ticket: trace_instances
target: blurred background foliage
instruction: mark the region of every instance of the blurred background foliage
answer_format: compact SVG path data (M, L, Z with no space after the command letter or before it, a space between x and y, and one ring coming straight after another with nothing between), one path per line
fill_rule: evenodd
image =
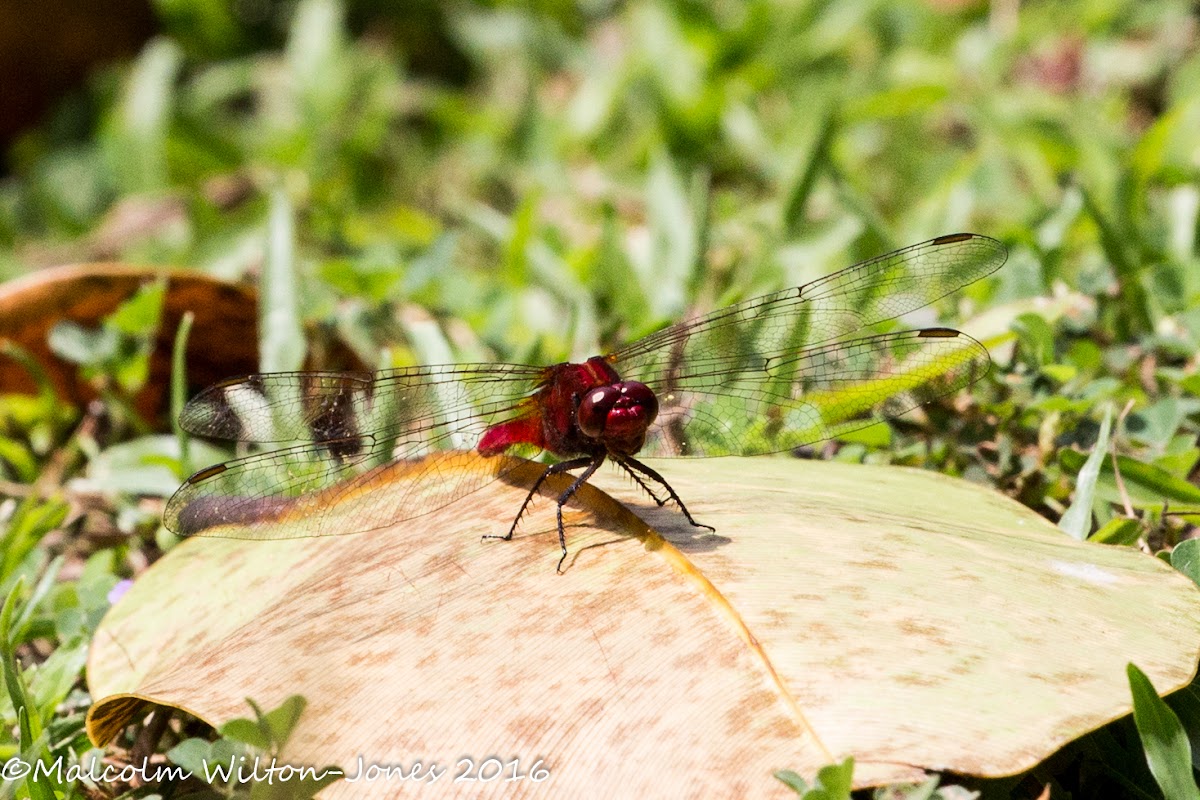
M879 458L935 465L995 484L1056 519L1072 489L1054 465L1059 445L1092 441L1100 404L1136 402L1122 429L1180 479L1195 478L1196 349L1200 330L1200 272L1197 257L1200 78L1195 7L1182 0L1089 3L931 0L847 3L818 0L420 3L403 5L307 0L292 3L158 0L158 26L135 59L104 68L11 147L0 193L0 274L12 276L45 264L104 259L191 266L227 278L255 277L264 263L273 196L285 200L305 316L373 367L453 360L555 361L604 351L690 313L816 277L840 266L942 233L971 229L1006 241L1011 260L991 283L965 292L955 315L1006 308L980 335L1009 330L1019 343L1005 370L977 392L980 414L961 414L945 443L985 444L985 456L894 451ZM1051 312L1018 301L1058 297ZM416 307L435 315L432 329L411 312Z
M1007 240L1014 251L993 300L1049 293L1057 281L1096 297L1106 332L1124 341L1155 334L1169 317L1182 350L1194 344L1200 322L1194 307L1198 93L1194 8L1187 2L1100 3L828 2L634 2L414 4L397 13L318 0L289 4L159 0L160 32L133 61L103 71L11 149L0 204L4 274L12 275L36 265L105 256L141 263L190 265L235 277L257 269L270 188L283 183L300 219L299 255L314 314L352 326L370 364L361 315L407 300L464 323L498 356L537 360L594 351L678 317L694 302L723 303L943 232L971 229Z
M1007 242L1010 262L994 277L944 302L943 315L992 347L998 368L966 398L924 412L937 425L901 422L895 430L864 434L825 452L840 458L932 466L993 485L1057 521L1073 498L1076 478L1106 406L1121 410L1111 444L1122 455L1101 468L1093 502L1095 538L1163 550L1191 533L1190 518L1163 514L1173 506L1200 507L1197 431L1200 409L1200 250L1200 15L1189 1L758 0L467 0L397 4L361 0L156 0L135 55L89 70L84 81L10 141L0 186L0 279L67 262L108 260L193 267L227 279L259 278L280 240L297 275L302 315L322 335L342 341L369 367L493 359L543 364L604 351L686 315L817 277L841 266L936 235L969 229ZM62 440L10 411L0 461L6 479L33 481ZM110 565L112 577L137 570L132 548ZM102 461L102 446L82 444L80 463ZM91 488L103 487L103 469L91 469Z

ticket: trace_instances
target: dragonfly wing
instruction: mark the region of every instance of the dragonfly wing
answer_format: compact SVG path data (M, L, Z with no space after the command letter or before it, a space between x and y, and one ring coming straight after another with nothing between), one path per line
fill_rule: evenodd
M660 410L640 454L686 456L745 455L779 452L828 439L900 415L916 407L966 387L986 374L991 363L985 347L965 334L944 327L863 337L804 349L759 355L756 368L741 361L736 369L718 359L687 363L673 370L634 378L645 381L658 396Z
M169 500L163 522L170 529L183 536L200 534L241 539L285 539L361 532L418 517L444 507L490 483L519 461L497 460L493 473L469 467L478 456L469 451L437 448L452 439L450 430L440 436L407 443L367 436L315 445L309 444L252 455L204 469L191 476ZM478 418L474 423L454 430L481 436L490 423Z
M180 425L191 434L247 442L349 441L363 434L381 433L396 435L412 429L432 426L442 420L502 411L532 392L544 375L545 368L513 364L471 364L416 367L376 372L303 372L255 374L223 381L204 389L186 404L180 416Z
M833 341L863 328L908 314L952 293L1001 268L1008 255L1003 244L988 237L964 233L940 237L859 263L799 287L754 298L661 330L613 353L610 357L622 376L643 381L639 375L661 372L672 364L715 358L737 366L739 358L748 363L764 354L785 352Z
M171 498L163 518L167 527L185 536L230 523L238 525L220 530L238 538L292 538L367 530L434 511L494 480L498 475L463 468L483 434L494 425L532 413L530 396L542 378L544 369L514 365L426 367L378 373L278 373L250 376L211 387L189 403L184 415L189 431L256 442L306 438L307 443L241 458L196 472ZM518 446L509 451L532 457L538 449Z
M965 335L942 328L849 339L850 334L921 308L997 270L1006 260L1006 248L996 240L973 234L956 234L937 238L872 259L798 287L755 298L664 329L607 356L622 377L644 382L657 393L661 411L642 454L717 455L776 452L826 439L897 414L969 384L987 371L987 350Z

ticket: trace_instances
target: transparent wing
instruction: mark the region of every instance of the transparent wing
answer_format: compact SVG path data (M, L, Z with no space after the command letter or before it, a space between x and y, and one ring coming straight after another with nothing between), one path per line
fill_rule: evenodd
M510 459L496 459L496 468L491 474L471 467L476 456L463 450L432 451L419 458L389 458L394 451L367 437L357 437L353 442L361 448L356 456L331 462L326 451L306 445L253 455L202 470L189 478L171 498L164 513L164 525L182 536L207 533L242 539L283 539L355 533L418 517L442 508L492 482L520 462ZM234 523L233 528L213 528Z
M474 420L477 416L501 414L532 392L545 375L545 368L513 364L469 364L418 367L374 372L299 372L258 374L229 379L206 388L188 402L180 415L180 425L188 432L202 436L248 442L276 442L353 440L363 433L388 436L439 435L462 420Z
M671 387L651 384L659 399L660 411L639 454L649 456L688 456L749 455L779 452L835 437L899 415L970 385L988 372L990 361L985 347L967 335L944 327L849 339L779 356L760 358L757 370L746 367L733 374L716 365L690 364L673 374Z
M171 498L164 513L164 525L182 535L190 535L223 523L241 523L234 530L239 538L294 538L365 530L430 513L498 478L458 467L489 427L533 412L530 397L544 377L544 368L502 364L426 367L370 373L279 373L252 375L215 384L192 399L181 414L181 423L189 432L212 437L262 442L304 441L295 446L241 458L196 472ZM389 480L402 471L406 480L388 483L395 491L367 492L368 487ZM534 455L537 448L517 448L519 454Z
M940 237L868 260L803 285L748 300L666 328L612 353L610 357L623 377L644 381L669 373L675 364L700 360L737 369L743 363L753 363L755 359L833 341L868 326L896 318L930 304L1000 269L1008 255L1003 243L977 234L959 233Z
M1006 260L1006 248L996 240L973 234L955 234L938 238L869 260L804 285L749 300L664 329L608 356L622 377L646 383L659 396L660 415L641 453L698 456L775 452L826 439L900 413L969 384L986 373L989 362L985 349L969 337L944 329L845 340L852 333L921 308L997 270ZM859 381L866 385L853 392L847 386Z

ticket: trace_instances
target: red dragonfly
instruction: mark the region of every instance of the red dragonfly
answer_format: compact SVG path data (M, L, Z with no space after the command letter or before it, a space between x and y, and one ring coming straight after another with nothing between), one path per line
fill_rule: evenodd
M940 327L880 333L862 330L921 308L997 270L1007 258L1004 246L989 237L966 233L938 237L858 264L810 283L745 301L663 329L607 355L547 367L507 364L423 366L367 373L309 372L257 374L226 380L204 390L186 405L179 420L184 429L197 435L250 442L302 442L203 469L191 476L167 503L165 526L184 536L232 523L209 534L254 539L292 538L363 531L419 516L450 504L501 475L462 468L471 453L533 455L543 450L564 459L544 468L505 535L484 537L510 539L541 483L552 474L583 470L558 498L559 570L567 554L561 508L607 459L626 471L661 506L673 500L691 524L702 528L664 478L634 456L705 456L762 454L790 450L871 425L968 386L986 374L990 363L986 349L966 334ZM408 461L414 480L369 492L387 464Z

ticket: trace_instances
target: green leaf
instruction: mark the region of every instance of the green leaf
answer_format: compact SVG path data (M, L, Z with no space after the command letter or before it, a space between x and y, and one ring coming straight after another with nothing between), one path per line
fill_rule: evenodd
M185 433L179 423L180 415L186 401L187 387L186 348L194 321L194 313L189 310L182 315L173 343L171 369L170 419L173 433L178 443L179 469L179 477L183 478L193 472L190 448L191 437Z
M791 189L787 194L783 212L783 227L788 236L797 236L805 220L805 211L821 169L829 159L829 148L838 129L836 108L830 108L825 112L821 126L813 143L811 151Z
M166 752L166 757L173 763L182 767L203 779L205 775L205 766L211 755L211 745L208 741L198 738L190 738L184 740Z
M130 337L143 337L156 330L159 324L166 293L166 280L160 279L142 286L130 297L118 305L116 309L104 319L104 327L113 329L116 333Z
M228 721L219 728L219 733L223 736L265 751L270 750L272 742L263 727L253 720L240 718Z
M1111 519L1087 539L1090 541L1107 544L1130 545L1136 543L1143 533L1144 527L1141 520L1123 516Z
M23 443L4 436L0 435L0 462L7 473L26 483L31 483L36 479L39 469L38 461L35 455Z
M62 703L81 676L86 663L89 643L80 639L74 645L59 647L38 666L31 677L29 690L37 710L43 719L50 720L54 719L56 708Z
M849 121L856 123L863 120L886 119L927 111L944 100L948 94L948 87L940 85L917 85L888 89L862 98L852 105L847 107L846 116Z
M3 661L2 665L4 681L12 707L19 713L31 707L25 686L22 681L18 666L15 658L12 623L20 592L23 588L23 581L18 580L8 593L0 613L0 657ZM40 732L40 719L35 719L31 725L21 724L22 739L26 744ZM36 734L33 727L37 727Z
M891 426L884 424L876 424L838 434L838 442L860 444L872 449L882 449L890 446L893 438L893 430Z
M0 611L0 665L9 699L17 714L22 758L28 763L44 761L41 757L45 750L43 723L31 699L15 657L12 624L18 596L23 588L23 581L18 580L9 592ZM23 779L31 800L55 800L55 794L47 777L31 772Z
M261 720L268 730L272 741L276 748L282 748L289 739L294 728L306 706L305 698L296 694L287 699L276 708L264 715Z
M141 53L125 90L118 116L114 120L110 157L117 168L116 172L123 189L128 192L146 192L160 190L168 185L167 156L167 135L175 98L174 86L183 62L183 54L178 45L169 39L159 38L150 42Z
M1200 462L1200 448L1190 446L1195 439L1184 437L1177 437L1176 442L1181 440L1186 446L1182 449L1168 453L1155 459L1153 464L1175 477L1186 478Z
M297 102L310 124L326 124L333 114L338 112L347 77L348 65L345 50L345 11L343 3L336 0L299 0L291 19L286 55L295 89Z
M1057 384L1064 384L1071 380L1078 374L1076 369L1072 366L1063 364L1044 364L1041 369L1042 374Z
M1194 401L1183 401L1174 397L1167 397L1142 408L1128 417L1124 429L1130 438L1164 448L1187 417L1198 410Z
M259 312L260 368L265 372L298 370L303 362L305 354L303 331L300 319L296 268L295 235L292 204L284 188L278 185L272 192L267 227L266 257L263 270Z
M92 379L101 378L108 382L114 381L129 394L145 385L149 370L149 363L163 307L166 285L163 279L140 287L131 297L124 301L95 328L88 328L68 320L59 321L50 329L49 344L52 350L62 358L87 368L83 374Z
M336 258L323 261L319 269L321 279L343 295L375 303L382 303L392 296L402 279L401 273L396 266L401 257L391 248L384 248L382 252L376 248L367 252L359 259Z
M1116 461L1131 501L1137 507L1159 507L1165 502L1174 502L1188 504L1200 504L1200 488L1154 465L1145 463L1128 456L1117 456ZM1116 486L1110 459L1106 459L1101 467L1101 476L1107 480L1102 485L1104 499L1114 502L1122 501ZM1084 463L1084 456L1075 450L1062 450L1059 454L1059 461L1065 470L1072 472L1080 471Z
M97 365L112 360L118 352L119 338L115 331L103 328L97 329L90 329L68 320L63 320L54 324L49 333L48 344L54 353L67 361L81 365Z
M55 587L60 571L66 560L66 555L59 555L46 566L29 597L23 605L22 609L13 620L12 627L17 636L22 635L28 626L36 608L47 598Z
M15 580L29 556L37 558L36 547L41 538L60 524L65 518L69 509L67 504L60 500L41 500L31 496L21 502L0 535L0 583Z
M1025 313L1017 317L1012 323L1011 328L1017 333L1022 352L1032 366L1039 367L1053 363L1055 359L1055 341L1053 328L1042 316L1032 313Z
M774 773L775 777L797 793L802 796L808 787L806 781L798 774L791 770L779 770Z
M703 219L698 213L694 188L681 174L678 166L667 152L658 152L652 160L645 190L651 243L643 258L633 260L653 315L660 319L671 318L686 307L687 291L700 261Z
M235 5L221 0L153 0L157 15L164 28L192 54L209 58L231 55L246 44L234 13Z
M1112 405L1106 408L1097 439L1092 452L1077 477L1074 501L1059 521L1059 527L1074 538L1081 541L1086 539L1091 527L1095 489L1101 466L1107 453L1113 413Z
M848 757L843 763L824 766L820 769L811 787L807 783L800 775L791 770L780 770L775 772L774 776L796 792L802 800L850 800L852 787L854 757Z
M1165 700L1179 719L1188 737L1192 758L1193 765L1200 763L1200 687L1194 682L1177 691L1171 693Z
M1200 585L1200 539L1193 538L1184 541L1175 546L1171 552L1171 565Z
M842 763L828 765L819 770L818 774L813 786L804 795L804 800L850 800L851 796L854 761L853 757L847 757Z
M531 191L521 201L511 219L500 272L504 280L515 286L523 286L527 284L530 272L528 252L535 235L538 200L537 193Z
M1200 793L1193 776L1191 756L1188 740L1179 719L1158 694L1145 674L1131 662L1126 668L1133 700L1134 720L1145 752L1147 764L1166 800L1200 800Z

